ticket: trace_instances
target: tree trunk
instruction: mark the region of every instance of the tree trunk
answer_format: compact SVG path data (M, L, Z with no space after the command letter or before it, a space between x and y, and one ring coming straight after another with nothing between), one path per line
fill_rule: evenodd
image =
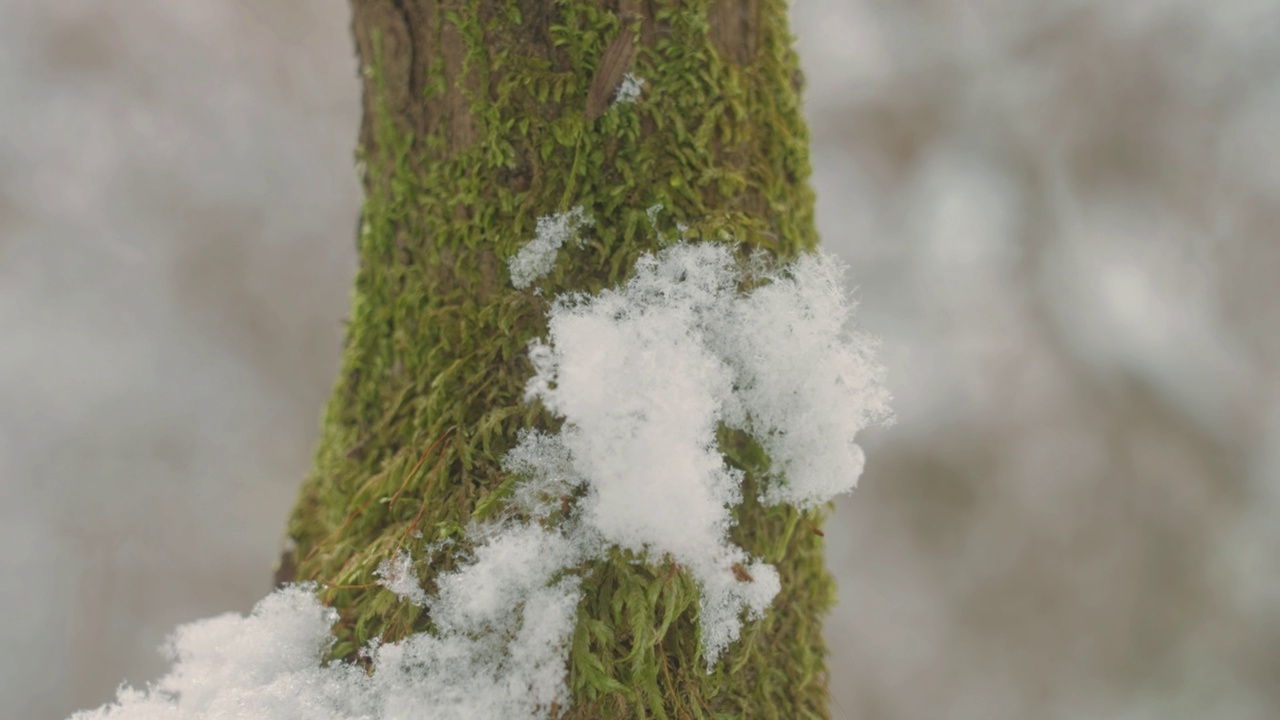
M800 75L790 43L784 0L353 0L355 37L365 86L359 153L366 197L359 237L360 259L341 375L328 408L313 472L305 483L288 529L296 546L285 562L295 579L320 582L322 598L341 613L333 656L351 658L371 638L393 641L430 626L428 614L374 583L373 571L400 548L417 550L446 539L460 540L475 510L504 480L500 462L521 428L555 426L545 408L521 399L532 370L525 345L545 332L549 296L571 290L595 291L623 282L637 257L679 233L688 240L730 240L786 258L815 245L807 142L798 99ZM615 556L587 573L567 672L572 701L563 718L695 717L826 718L827 689L820 619L834 597L817 530L824 513L758 505L750 484L759 463L727 437L726 455L747 471L747 486L731 538L748 552L778 566L783 588L763 620L751 621L709 674L698 652L696 586L681 567L661 560ZM579 206L595 220L583 243L539 285L545 294L513 288L505 264L534 234L537 218ZM455 567L447 552L416 563L429 593L435 576ZM645 82L635 103L615 102L615 91L628 71ZM674 584L678 592L649 592Z

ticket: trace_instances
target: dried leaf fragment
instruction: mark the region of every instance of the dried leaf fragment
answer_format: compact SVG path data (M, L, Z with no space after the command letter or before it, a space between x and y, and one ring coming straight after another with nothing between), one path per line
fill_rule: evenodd
M635 55L635 49L632 32L628 28L624 28L604 52L595 74L588 95L585 116L588 123L600 117L605 111L628 70Z

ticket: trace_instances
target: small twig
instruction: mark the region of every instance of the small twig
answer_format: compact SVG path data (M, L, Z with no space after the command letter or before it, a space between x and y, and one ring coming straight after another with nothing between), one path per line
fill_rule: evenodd
M446 456L445 452L441 452L437 458L436 462L428 478L428 483L423 492L421 504L419 510L401 538L397 546L397 550L402 546L409 536L416 528L422 517L427 506L427 499L433 486L434 479L438 477L440 466ZM454 429L452 428L446 434L446 435Z
M663 672L671 692L671 696L674 700L682 718L686 720L691 720L691 717L680 701L680 694L677 689L671 675L663 641L657 642L657 649L662 660L662 666Z
M341 585L325 583L323 587L327 590L360 589L366 589L380 586L378 583L353 584Z
M453 431L457 426L448 429L428 447L419 460L406 476L400 487L392 497L388 505L388 509L393 509L395 505L410 481L425 462L427 458L435 448L437 448Z
M807 519L801 511L797 511L799 514L799 519L816 535L820 537L825 537L825 532Z
M304 563L310 561L321 548L338 535L360 514L370 506L375 498L371 496L362 506L348 515L341 525L313 547L304 560Z

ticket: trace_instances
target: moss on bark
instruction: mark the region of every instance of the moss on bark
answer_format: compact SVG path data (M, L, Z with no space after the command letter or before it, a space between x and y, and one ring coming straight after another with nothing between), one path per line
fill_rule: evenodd
M289 525L296 579L318 581L325 601L340 612L334 656L350 658L372 637L392 641L431 627L430 616L374 583L374 569L401 548L417 551L417 571L427 585L454 565L451 553L423 556L420 548L446 540L464 542L463 528L504 486L500 461L521 428L556 425L541 405L523 403L522 388L533 372L525 352L527 341L544 333L548 298L567 290L597 291L625 280L637 256L684 238L731 241L785 258L816 245L806 134L798 102L800 72L790 46L785 0L354 0L354 30L364 78L364 116L359 153L366 188L358 271L341 375L327 409L314 469L305 483ZM779 567L783 589L764 619L747 625L710 674L698 648L696 586L686 572L667 561L619 555L580 570L585 588L567 670L573 699L563 718L691 717L825 718L827 694L820 620L834 597L817 529L824 513L762 507L754 500L753 479L768 464L756 445L726 432L721 443L730 461L748 472L747 502L735 510L734 542ZM512 288L504 264L534 233L536 218L581 205L596 222L582 231L583 245L561 251L554 271L538 283L542 294ZM609 103L620 65L646 82L636 103ZM647 210L660 204L656 233Z

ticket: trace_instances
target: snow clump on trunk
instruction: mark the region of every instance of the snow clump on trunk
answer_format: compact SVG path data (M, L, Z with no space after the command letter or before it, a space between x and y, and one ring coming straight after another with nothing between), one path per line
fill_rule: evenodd
M842 285L843 266L828 254L808 254L773 270L759 254L743 269L730 244L681 242L639 259L629 282L594 296L575 292L554 300L547 337L529 346L535 373L526 386L526 401L540 401L563 422L558 433L524 430L503 463L516 482L505 519L471 527L472 556L455 571L441 575L432 598L422 590L406 553L388 559L378 571L379 582L403 599L427 608L436 630L363 650L373 672L347 662L322 663L336 618L306 586L285 587L260 602L249 616L225 615L179 627L167 647L173 670L145 692L122 687L116 704L75 715L73 720L229 720L251 715L265 720L426 717L455 719L534 718L567 706L566 664L582 588L577 569L619 547L655 563L671 560L688 569L699 586L701 647L709 669L740 634L743 617L760 618L781 588L777 570L731 542L732 508L742 501L743 473L727 464L716 443L720 428L741 430L755 439L771 458L771 476L764 479L760 501L809 509L853 488L864 464L854 436L863 427L888 418L888 397L870 338L849 329L851 306ZM538 222L538 235L509 265L514 285L526 289L552 269L557 251L591 220L579 209Z

